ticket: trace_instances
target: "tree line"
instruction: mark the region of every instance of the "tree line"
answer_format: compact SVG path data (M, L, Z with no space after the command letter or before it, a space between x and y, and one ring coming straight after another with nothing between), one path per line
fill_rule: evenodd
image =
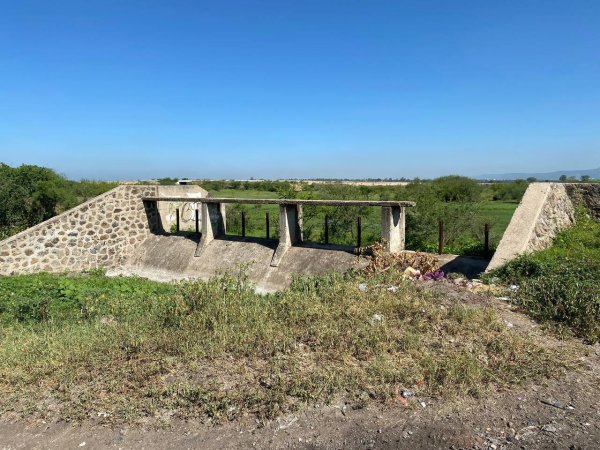
M33 165L22 165L18 167L13 167L0 162L0 238L5 238L28 227L35 225L115 187L116 183L86 180L76 181L70 180L51 169Z

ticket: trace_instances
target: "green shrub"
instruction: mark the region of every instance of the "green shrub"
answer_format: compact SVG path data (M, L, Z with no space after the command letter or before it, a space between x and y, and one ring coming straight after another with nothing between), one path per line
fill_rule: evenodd
M511 200L516 201L521 200L529 184L526 180L516 180L511 182L496 183L491 186L491 189L493 193L493 200L500 200L507 201Z
M518 289L514 291L513 298L514 302L524 307L534 318L544 321L550 321L568 326L578 335L592 342L600 341L600 288L598 283L600 279L600 263L593 261L560 261L555 264L550 264L536 267L537 274L528 279L523 279Z
M23 165L14 168L0 162L0 240L52 217L90 198L98 195L115 187L116 183L81 180L77 181L68 180L51 169L32 165Z
M523 255L487 275L488 280L496 277L508 284L516 284L519 288L512 291L512 301L526 309L535 319L552 323L561 327L568 327L577 335L591 342L600 342L600 224L580 213L577 223L557 236L552 247L546 250L529 255Z

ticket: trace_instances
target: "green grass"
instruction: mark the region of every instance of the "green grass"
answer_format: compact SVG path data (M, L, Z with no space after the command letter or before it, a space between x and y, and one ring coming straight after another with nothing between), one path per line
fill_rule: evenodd
M529 255L522 255L487 276L490 278L498 277L506 283L519 285L519 289L512 291L512 301L521 306L536 319L552 325L561 332L571 332L591 342L600 342L600 223L596 222L584 214L580 213L576 224L558 235L549 249Z
M223 189L221 190L214 190L210 192L212 197L237 198L245 198L264 199L279 198L276 192L258 190L246 189Z
M497 244L507 228L518 205L519 201L493 201L489 201L483 202L477 214L480 221L486 223L490 223L490 237L491 241Z
M476 309L449 302L425 290L418 290L392 270L380 276L346 275L326 275L311 279L296 279L289 291L262 296L255 293L242 271L208 281L165 285L135 278L106 278L99 273L77 276L40 275L0 278L0 304L3 312L0 330L0 409L4 414L121 423L166 415L180 418L207 417L217 420L234 419L248 412L263 420L316 403L328 402L340 396L359 406L369 398L382 402L391 401L401 388L409 388L419 395L445 396L481 396L487 389L529 381L554 373L564 362L564 355L548 352L531 339L510 329L490 309ZM400 286L396 293L386 290L390 282ZM357 289L360 282L368 284L367 293Z

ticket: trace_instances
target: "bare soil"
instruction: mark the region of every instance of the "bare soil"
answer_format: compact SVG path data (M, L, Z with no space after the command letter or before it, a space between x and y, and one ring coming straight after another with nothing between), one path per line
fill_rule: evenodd
M340 401L327 405L318 405L267 423L259 423L252 417L224 424L214 424L198 421L180 421L166 420L164 427L156 429L156 425L107 427L91 423L73 424L63 421L54 422L32 421L0 422L0 449L67 449L71 448L158 449L292 448L301 449L527 449L600 449L600 345L590 346L573 339L558 340L506 303L489 296L483 296L446 283L431 283L427 287L443 292L449 302L462 302L473 306L490 305L499 311L507 325L521 332L530 334L550 348L566 349L577 358L578 366L556 378L503 391L494 392L477 399L456 397L450 400L409 396L384 404L371 401L362 408Z

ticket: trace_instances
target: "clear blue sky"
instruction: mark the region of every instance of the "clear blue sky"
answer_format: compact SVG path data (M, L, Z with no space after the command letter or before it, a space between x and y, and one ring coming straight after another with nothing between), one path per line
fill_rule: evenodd
M576 169L600 167L600 1L586 1L447 1L218 0L212 1L56 1L0 0L0 161L13 165L24 163L50 166L72 178L133 179L166 176L224 178L270 177L429 177L452 173L471 174Z

